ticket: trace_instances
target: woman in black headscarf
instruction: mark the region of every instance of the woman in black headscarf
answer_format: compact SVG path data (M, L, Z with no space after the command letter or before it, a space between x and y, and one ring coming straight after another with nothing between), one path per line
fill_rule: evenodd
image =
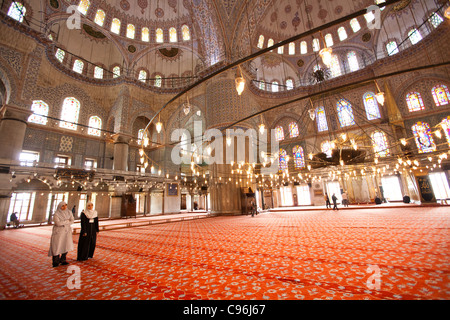
M81 221L81 228L79 240L78 245L77 260L80 261L86 260L93 257L95 249L96 243L96 238L99 231L97 211L93 209L93 203L89 202L87 205L87 209L82 213L80 217Z

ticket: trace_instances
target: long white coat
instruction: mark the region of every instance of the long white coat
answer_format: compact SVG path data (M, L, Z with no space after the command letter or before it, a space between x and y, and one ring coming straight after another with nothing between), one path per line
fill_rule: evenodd
M54 256L65 253L74 249L71 224L73 224L74 220L72 212L67 209L65 210L61 210L62 203L60 203L53 217L53 221L54 223L50 243L50 248L47 256Z

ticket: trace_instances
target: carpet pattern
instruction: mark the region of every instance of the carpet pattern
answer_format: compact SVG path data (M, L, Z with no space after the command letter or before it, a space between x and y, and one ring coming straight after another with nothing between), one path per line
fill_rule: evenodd
M51 231L51 226L6 230L0 232L0 300L34 299L45 300L96 299L100 300L163 299L265 300L330 299L360 300L393 299L450 299L449 209L445 207L427 208L413 208L296 212L273 212L255 216L219 217L99 232L94 258L83 262L76 261L76 249L68 254L69 266L51 267L51 258L47 256ZM68 283L72 274L69 268L79 267L80 287L70 289ZM376 283L374 275L379 275L379 287L370 286ZM367 269L374 265L379 274ZM79 235L74 235L75 249Z

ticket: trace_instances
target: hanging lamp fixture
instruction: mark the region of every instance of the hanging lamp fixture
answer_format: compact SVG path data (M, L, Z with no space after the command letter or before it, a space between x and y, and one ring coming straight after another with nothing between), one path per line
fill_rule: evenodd
M239 66L238 65L239 73L239 77L238 75L235 79L236 88L238 95L241 95L245 88L245 80L242 75L241 67Z

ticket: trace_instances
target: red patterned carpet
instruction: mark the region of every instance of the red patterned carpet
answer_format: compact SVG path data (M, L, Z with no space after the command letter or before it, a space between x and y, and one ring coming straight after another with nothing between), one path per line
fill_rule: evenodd
M51 267L51 258L47 257L51 227L41 227L5 230L0 232L0 300L33 299L45 300L72 299L124 300L139 299L210 299L219 300L232 299L249 300L344 299L349 300L372 299L450 299L449 207L425 207L415 208L343 210L338 211L284 212L267 213L256 216L219 217L100 232L94 258L84 262L76 262L76 251L69 252L68 259L71 267L80 267L80 287L69 289L73 279L68 266ZM373 286L376 273L367 269L370 264L379 270L379 288ZM75 248L79 235L74 235Z

